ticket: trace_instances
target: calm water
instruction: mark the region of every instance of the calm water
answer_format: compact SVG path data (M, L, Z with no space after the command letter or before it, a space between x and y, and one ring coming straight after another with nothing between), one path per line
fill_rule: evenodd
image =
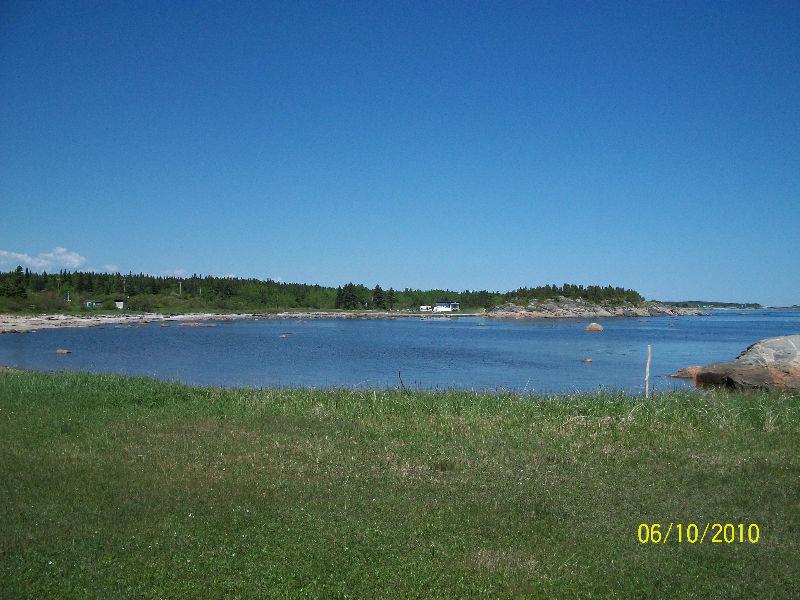
M161 379L222 386L399 387L398 370L407 387L562 392L608 388L642 391L647 344L653 344L652 371L656 387L663 389L682 387L686 383L661 377L685 366L731 359L757 339L800 332L800 311L716 311L709 317L599 319L606 331L595 335L584 331L587 320L493 321L476 317L436 320L402 319L392 320L250 321L224 322L213 328L161 327L157 325L46 330L28 334L0 334L0 363L45 370L63 369L153 376ZM55 355L55 348L71 348L71 355ZM580 362L585 356L594 359L590 365Z

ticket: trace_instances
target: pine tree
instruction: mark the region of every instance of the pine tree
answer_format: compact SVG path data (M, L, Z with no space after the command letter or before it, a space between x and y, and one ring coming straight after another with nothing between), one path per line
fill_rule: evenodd
M24 281L24 275L22 267L18 266L12 275L8 288L7 295L14 298L26 298L27 294Z
M349 309L354 309L361 308L361 304L356 293L356 287L353 283L349 283L344 286L343 293L342 308Z
M372 294L373 306L376 308L386 309L386 302L385 298L384 293L380 285L376 285L374 289Z
M390 287L387 293L386 297L386 301L387 305L390 310L394 308L394 307L397 302L397 295L395 291Z
M343 297L343 291L341 286L339 286L336 291L335 304L335 308L339 309L342 308L344 295Z

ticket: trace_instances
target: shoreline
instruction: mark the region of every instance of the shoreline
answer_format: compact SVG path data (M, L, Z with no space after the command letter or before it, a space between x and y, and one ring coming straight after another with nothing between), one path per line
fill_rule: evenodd
M592 310L582 306L580 310L562 310L555 313L523 310L514 311L433 313L381 311L371 312L343 312L319 311L264 313L187 313L177 314L147 313L115 315L111 314L81 315L55 314L26 315L0 314L0 333L27 333L45 329L91 327L107 325L144 325L152 323L175 323L185 326L209 321L262 320L315 320L336 319L347 320L360 319L375 320L416 319L433 320L471 317L496 320L545 319L626 318L664 316L689 316L706 313L690 309L671 308L667 311L653 313L646 309L610 311L603 307Z
M709 314L701 309L680 307L656 303L646 303L642 305L625 305L617 306L587 303L563 299L559 301L548 301L531 303L527 306L522 306L511 303L501 305L487 312L485 316L492 319L523 320L555 319L570 318L585 319L661 317L666 316L703 316Z
M0 314L0 333L26 333L44 329L90 327L106 325L143 325L151 323L175 323L186 326L208 321L261 320L311 320L334 319L362 319L391 320L401 318L443 319L457 317L480 317L481 313L454 313L430 315L422 313L396 312L342 312L309 311L303 312L257 313L183 313L179 314L145 313L116 315L112 314L84 315L53 314L27 315Z

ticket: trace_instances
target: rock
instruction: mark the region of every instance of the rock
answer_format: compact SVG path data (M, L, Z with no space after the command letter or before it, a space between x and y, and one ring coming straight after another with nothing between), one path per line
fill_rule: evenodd
M63 355L70 354L71 352L71 350L62 348L56 349L56 354Z
M601 332L604 330L603 326L598 323L593 322L586 326L585 331L590 332Z
M704 368L701 366L690 366L678 370L675 372L669 375L669 377L674 378L695 379L699 371Z
M494 307L485 314L489 317L499 319L531 319L554 318L581 318L586 319L612 317L638 317L661 316L696 315L706 314L699 310L684 308L653 302L649 302L638 304L626 303L619 305L597 304L578 299L573 300L562 297L556 299L544 300L531 300L526 307L511 303L507 303Z
M762 340L750 346L733 361L712 364L702 367L696 374L695 381L700 385L722 386L734 389L755 389L764 388L784 390L800 390L800 335L790 335Z

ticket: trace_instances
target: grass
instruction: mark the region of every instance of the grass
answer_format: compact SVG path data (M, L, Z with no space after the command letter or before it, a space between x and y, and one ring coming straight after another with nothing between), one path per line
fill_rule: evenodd
M503 396L462 392L405 394L393 391L225 390L102 375L11 372L0 372L0 596L37 598L164 598L199 597L328 598L799 597L800 582L800 397L780 394L672 393L649 400L609 393L555 398ZM635 534L640 523L757 522L762 529L760 543L640 545Z

